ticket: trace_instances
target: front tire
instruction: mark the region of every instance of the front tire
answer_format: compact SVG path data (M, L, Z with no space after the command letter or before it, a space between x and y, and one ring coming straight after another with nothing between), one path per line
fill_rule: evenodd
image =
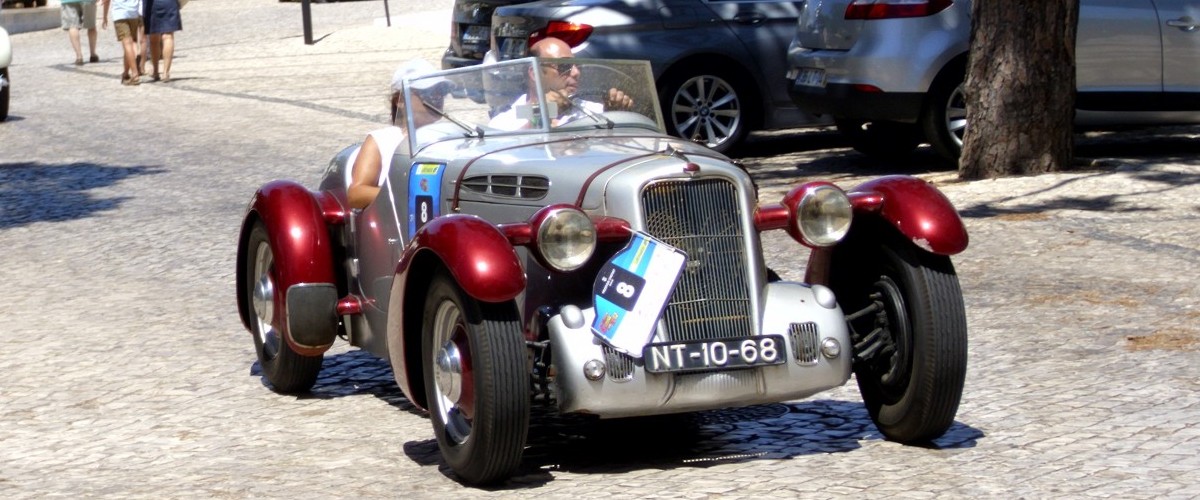
M282 307L283 301L276 297L278 278L275 267L274 251L268 238L263 221L255 221L250 233L246 248L248 252L244 259L244 279L238 282L247 284L245 292L251 308L251 333L254 340L255 348L263 373L276 391L282 393L296 393L309 391L315 383L323 361L323 356L303 356L293 351L284 337L285 313Z
M949 258L919 250L890 228L868 233L878 235L884 230L894 234L891 238L869 240L860 234L852 246L841 248L835 254L833 283L848 320L854 344L854 370L864 402L875 425L887 439L904 443L925 443L944 434L953 423L962 396L967 364L967 332L965 310L957 275Z
M732 74L714 68L710 69L690 68L675 72L664 78L660 95L662 114L669 134L704 145L718 152L725 153L740 144L749 131L754 102L757 97L751 86Z
M499 482L509 478L520 464L527 436L530 414L529 377L526 367L526 347L519 319L512 303L498 304L482 303L467 296L444 269L436 275L429 290L423 313L422 336L422 356L426 395L434 431L442 456L452 470L466 483L475 485Z

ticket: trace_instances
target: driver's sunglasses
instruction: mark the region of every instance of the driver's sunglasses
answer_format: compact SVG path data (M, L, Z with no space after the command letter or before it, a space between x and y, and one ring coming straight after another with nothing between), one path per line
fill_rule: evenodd
M557 73L564 75L569 73L571 69L577 66L573 63L548 63L543 65L546 67L555 69Z

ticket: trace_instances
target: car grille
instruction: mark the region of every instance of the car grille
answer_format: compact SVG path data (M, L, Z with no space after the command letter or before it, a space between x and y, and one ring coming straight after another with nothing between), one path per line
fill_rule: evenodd
M665 322L665 341L681 341L739 337L753 334L748 261L744 237L743 216L736 186L727 179L702 179L683 181L665 181L652 184L641 193L646 232L687 253L687 264L663 315Z

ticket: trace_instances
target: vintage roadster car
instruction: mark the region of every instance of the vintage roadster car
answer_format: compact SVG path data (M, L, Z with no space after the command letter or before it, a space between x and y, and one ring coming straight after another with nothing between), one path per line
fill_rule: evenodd
M279 179L258 189L246 212L238 246L237 301L241 318L252 335L263 374L276 392L304 392L315 384L324 353L338 337L389 361L400 389L413 404L428 410L444 462L469 485L503 481L519 467L534 405L547 405L548 411L611 418L648 416L794 400L843 385L854 372L870 417L887 439L916 444L941 436L954 421L966 372L967 334L963 300L951 258L969 243L962 221L946 197L921 179L887 176L845 191L829 182L804 182L775 203L760 203L747 170L719 153L665 134L648 62L530 58L444 71L404 81L406 124L418 105L435 110L440 119L407 135L370 206L351 210L346 196L356 145L334 155L317 190ZM803 283L782 281L764 262L760 232L782 229L810 252ZM454 90L443 102L420 89L436 88L421 78L445 80ZM601 108L613 88L631 98L621 110ZM536 98L560 88L572 90L559 102ZM577 89L552 80L570 72L577 76Z

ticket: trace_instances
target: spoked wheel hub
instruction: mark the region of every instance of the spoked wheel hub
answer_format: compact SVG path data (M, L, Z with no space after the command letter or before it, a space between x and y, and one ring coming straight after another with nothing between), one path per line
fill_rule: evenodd
M280 340L280 335L273 325L275 316L275 285L272 275L273 255L269 246L264 244L259 246L256 253L254 270L257 277L252 292L251 299L257 325L256 332L262 343L265 355L269 358L273 358L278 352Z
M469 343L462 312L454 303L447 301L439 306L435 320L435 331L438 336L437 341L438 348L434 354L432 361L434 382L438 401L432 408L436 413L435 417L444 422L447 436L452 441L459 444L466 442L471 435L474 412L474 393L471 376Z
M865 308L849 317L852 326L866 327L868 333L864 334L853 328L855 363L868 369L877 375L880 389L890 398L901 398L906 389L911 365L911 341L912 337L908 315L900 288L889 276L881 276L872 286L869 296L871 301ZM855 322L860 317L863 321Z

